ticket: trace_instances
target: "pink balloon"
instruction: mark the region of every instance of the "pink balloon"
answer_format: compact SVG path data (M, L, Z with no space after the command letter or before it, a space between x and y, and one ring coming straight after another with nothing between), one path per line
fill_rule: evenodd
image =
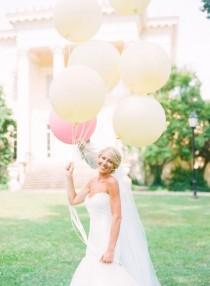
M79 142L80 141L84 142L88 141L91 136L95 130L96 126L96 119L94 119L81 123L70 123L65 121L59 117L56 113L52 112L50 116L49 124L51 129L51 130L56 137L58 139L63 142L67 144L75 144Z

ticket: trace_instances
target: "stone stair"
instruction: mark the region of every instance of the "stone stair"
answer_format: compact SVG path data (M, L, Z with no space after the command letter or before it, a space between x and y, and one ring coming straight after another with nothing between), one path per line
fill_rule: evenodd
M66 162L50 159L48 160L36 162L32 162L28 165L26 169L25 180L23 187L24 190L51 189L65 189L66 185L65 170ZM89 168L83 161L75 163L74 177L75 187L80 188L85 185L88 180L95 172Z

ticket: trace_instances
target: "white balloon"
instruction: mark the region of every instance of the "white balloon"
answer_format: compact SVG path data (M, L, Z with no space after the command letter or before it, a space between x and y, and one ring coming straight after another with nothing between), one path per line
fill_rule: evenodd
M165 112L163 108L159 102L152 96L141 96L133 95L135 96L130 96L122 100L117 107L114 113L113 120L113 126L117 137L121 139L124 144L130 145L138 147L142 147L154 143L161 135L166 128L166 119Z
M93 41L95 42L90 42L79 46L74 49L70 56L69 61L70 65L80 64L85 65L97 71L101 76L104 80L106 85L109 90L114 87L119 80L120 76L120 55L116 48L111 44L105 42Z
M65 38L72 41L76 42L80 42L89 40L93 36L94 36L101 25L102 13L100 6L96 0L58 0L54 8L54 23L55 27L60 34Z
M121 74L122 80L132 93L136 94L141 95L154 92L162 87L167 81L170 75L171 69L171 65L170 60L167 54L161 47L156 44L151 43L147 42L140 42L129 45L124 51L121 58Z
M151 0L110 0L110 3L115 10L120 14L122 15L139 14L143 13L147 7L150 1Z
M101 108L105 100L106 90L104 82L100 76L93 70L85 66L73 66L66 69L59 74L53 79L50 90L50 98L54 111L62 118L70 122L82 122L94 118Z

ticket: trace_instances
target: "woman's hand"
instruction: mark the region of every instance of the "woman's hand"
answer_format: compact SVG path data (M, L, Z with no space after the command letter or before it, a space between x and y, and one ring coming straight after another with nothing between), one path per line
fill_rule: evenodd
M100 262L109 264L113 262L114 255L114 251L107 250L102 256L100 260Z
M70 162L66 167L66 175L68 178L73 176L74 166L72 162Z

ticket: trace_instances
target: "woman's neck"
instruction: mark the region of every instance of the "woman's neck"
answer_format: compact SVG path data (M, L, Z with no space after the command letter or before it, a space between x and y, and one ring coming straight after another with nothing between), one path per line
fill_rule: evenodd
M99 172L98 175L98 180L102 180L107 178L112 174L107 173L109 174L104 174Z

